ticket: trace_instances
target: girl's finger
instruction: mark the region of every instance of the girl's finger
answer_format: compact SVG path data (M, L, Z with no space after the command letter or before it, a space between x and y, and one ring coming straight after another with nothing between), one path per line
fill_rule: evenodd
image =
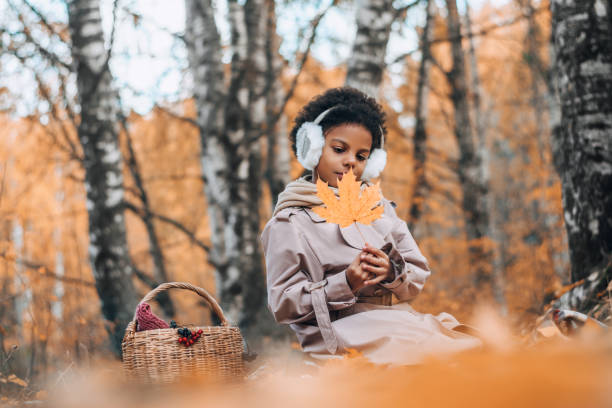
M385 252L380 249L373 247L372 247L367 244L366 245L363 249L363 251L367 252L374 255L378 257L384 258L388 258L388 256Z
M378 275L387 273L388 268L382 267L377 267L372 265L366 264L365 263L362 267L362 269L375 274Z
M364 286L369 286L374 285L384 280L385 276L386 275L378 275L376 278L368 280L364 282Z
M386 259L380 258L374 256L369 254L370 255L362 255L361 259L362 259L363 262L367 262L367 263L381 266L385 266L388 263Z
M361 271L358 272L358 276L362 281L366 281L370 277L370 273L362 267L364 266L362 263L361 267Z
M363 266L367 265L371 267L380 267L385 269L389 268L390 262L386 260L376 260L371 262L367 260L363 260L361 264Z

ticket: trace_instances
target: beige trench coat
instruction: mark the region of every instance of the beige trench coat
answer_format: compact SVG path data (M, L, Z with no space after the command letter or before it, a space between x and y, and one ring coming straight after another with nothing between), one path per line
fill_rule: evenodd
M291 207L280 211L267 223L262 234L267 273L268 305L277 322L291 325L304 351L313 354L337 354L351 348L361 352L374 362L405 364L418 363L427 352L457 351L480 345L479 339L451 329L461 326L454 317L444 312L436 316L416 312L408 303L420 293L430 272L426 258L422 255L405 222L398 218L390 201L384 200L384 215L370 225L354 224L345 228L327 222L306 207ZM383 249L389 256L394 272L393 280L362 289L355 297L346 280L346 269L364 246L364 239L371 246ZM389 306L358 302L368 296L380 296L392 293L401 303Z

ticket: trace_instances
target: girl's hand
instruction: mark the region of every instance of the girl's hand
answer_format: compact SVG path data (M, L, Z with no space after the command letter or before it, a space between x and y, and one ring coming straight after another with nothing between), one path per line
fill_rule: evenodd
M364 253L363 251L356 256L356 257L348 267L346 271L346 275L347 281L353 293L356 294L359 290L365 286L365 282L367 282L370 277L370 272L366 271L362 269L362 256Z
M392 269L388 257L384 252L376 248L371 247L367 243L362 251L353 261L347 269L346 274L348 283L353 293L356 293L364 287L374 285L390 276Z
M364 282L364 286L368 286L379 283L384 280L390 280L392 277L393 270L387 254L383 251L377 248L372 247L366 243L364 249L360 255L362 263L360 268L370 274L370 279Z

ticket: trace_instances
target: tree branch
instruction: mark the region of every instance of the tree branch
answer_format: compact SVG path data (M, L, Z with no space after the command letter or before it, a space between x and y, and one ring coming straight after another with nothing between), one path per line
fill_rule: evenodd
M482 36L501 28L513 25L528 17L528 15L522 12L521 14L499 24L493 24L476 31L455 36L433 39L430 42L430 46L439 43L451 42L458 39L473 38ZM414 49L403 54L395 58L391 63L392 64L399 62L416 52L420 49ZM532 15L548 10L548 7L542 7L533 11Z
M159 105L154 106L166 113L170 116L176 119L177 119L194 126L198 128L199 130L199 125L195 119L180 115L177 114L173 112L169 109L161 106Z
M71 72L71 64L63 61L54 53L46 49L42 46L32 37L31 32L25 20L23 15L13 3L12 1L8 0L8 3L10 7L15 13L19 21L23 26L23 31L18 33L24 34L28 42L35 46L35 47L41 55L51 62L54 66L63 68Z
M411 3L402 7L397 8L395 12L394 21L399 19L401 18L405 18L407 11L411 8L419 4L422 0L416 0Z
M35 7L31 4L29 0L22 0L25 5L39 18L44 27L48 30L49 34L55 35L61 40L65 42L69 39L63 38L62 39L62 35L56 31L54 27L49 23L44 15Z
M185 234L190 240L194 244L202 249L208 254L211 251L210 246L204 243L199 239L195 235L195 234L188 229L180 222L164 215L153 212L149 212L151 216L163 222L171 225ZM127 209L131 211L138 216L142 218L145 214L144 210L140 208L129 202L125 201L123 205Z
M59 275L56 273L45 264L25 259L21 259L19 258L15 259L11 256L7 256L6 252L0 252L0 257L8 261L13 261L20 265L24 266L25 268L39 272L40 276L49 278L54 279L60 281L64 283L80 285L88 287L95 287L95 283L92 281L86 281L81 279L64 276Z
M284 111L288 102L294 94L299 79L302 73L311 49L316 37L317 29L322 19L332 6L336 5L337 0L334 0L330 5L316 15L311 24L311 35L309 39L305 50L300 59L298 67L298 71L294 77L284 98L277 112L273 114L268 126L272 127L277 123ZM266 128L256 134L247 142L250 143L257 141L262 135L270 130L267 126Z

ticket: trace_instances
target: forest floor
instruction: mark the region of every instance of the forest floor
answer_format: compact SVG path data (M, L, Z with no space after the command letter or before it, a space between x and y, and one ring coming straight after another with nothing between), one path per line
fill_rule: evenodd
M240 383L215 385L194 379L177 386L153 387L143 390L128 386L124 383L120 363L104 361L91 362L89 368L70 366L55 374L44 389L28 393L24 390L0 397L0 407L35 406L70 408L101 407L193 407L197 406L220 407L338 407L360 407L403 405L430 407L471 407L480 406L503 407L607 407L612 406L612 334L610 330L584 329L575 338L566 337L551 324L543 324L527 338L517 338L498 320L490 319L479 323L483 328L485 346L481 349L446 357L431 357L419 366L389 367L373 365L357 353L351 353L344 358L313 365L302 358L302 353L289 345L268 347L270 351L248 365L249 377Z

